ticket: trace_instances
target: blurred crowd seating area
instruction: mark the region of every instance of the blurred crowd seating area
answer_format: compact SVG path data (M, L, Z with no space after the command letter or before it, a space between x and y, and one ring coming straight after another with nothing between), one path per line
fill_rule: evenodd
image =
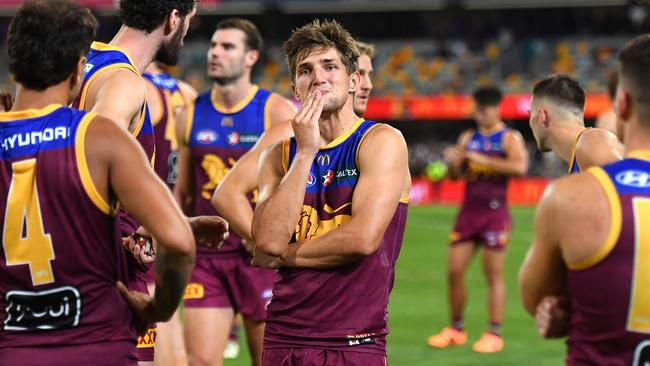
M536 81L548 74L560 72L566 73L578 79L583 87L591 92L606 91L608 71L614 67L617 53L627 40L623 37L602 37L547 39L531 39L515 42L509 31L503 31L497 38L474 47L462 40L446 40L374 41L377 51L374 61L375 73L373 79L375 96L407 96L441 94L466 94L481 86L488 84L500 85L506 93L529 92ZM279 45L273 45L265 51L263 60L256 71L256 79L261 86L278 92L284 95L290 95L290 82L283 53ZM180 69L181 73L199 89L206 89L210 83L205 76L205 70L207 43L193 41L186 44Z

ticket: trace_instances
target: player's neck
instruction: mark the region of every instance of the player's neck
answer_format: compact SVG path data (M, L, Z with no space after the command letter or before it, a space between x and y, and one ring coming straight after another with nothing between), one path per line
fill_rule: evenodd
M576 123L561 122L563 125L549 131L549 139L550 149L564 161L570 163L570 161L576 137L581 131L585 129L584 125Z
M157 62L151 62L145 70L146 73L154 75L160 74L163 72L160 68L156 63Z
M625 132L625 138L624 142L626 155L633 151L641 150L650 151L650 122L649 127L641 126L638 121L632 122L631 121L626 123Z
M67 80L59 84L50 87L42 91L24 88L20 84L17 86L15 100L13 105L11 111L20 111L32 109L41 109L53 104L59 104L64 106L68 104L70 91L69 80Z
M248 96L254 85L249 81L251 79L241 78L234 82L224 85L213 83L214 97L216 102L220 105L228 109L232 108L238 104Z
M349 98L345 105L340 109L331 113L323 113L319 121L320 135L324 145L328 144L351 129L354 124L361 118L355 114L351 102L352 98Z
M496 132L504 128L506 124L502 121L500 121L490 126L483 127L479 126L478 129L481 134L485 134L488 135Z
M110 44L121 48L126 52L133 62L137 70L142 74L152 62L157 52L161 42L159 39L161 30L157 29L147 35L142 31L125 26L122 26L118 32L110 42Z

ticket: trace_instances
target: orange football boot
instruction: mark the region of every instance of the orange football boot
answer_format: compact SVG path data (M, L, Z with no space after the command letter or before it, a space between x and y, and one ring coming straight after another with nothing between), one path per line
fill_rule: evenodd
M493 353L501 351L504 347L504 343L503 338L493 333L488 332L484 332L479 340L473 344L473 351L481 353Z
M465 344L467 339L467 333L463 330L458 330L453 328L449 326L444 328L440 333L431 336L427 339L427 343L430 347L439 348L446 348L450 346L461 346Z

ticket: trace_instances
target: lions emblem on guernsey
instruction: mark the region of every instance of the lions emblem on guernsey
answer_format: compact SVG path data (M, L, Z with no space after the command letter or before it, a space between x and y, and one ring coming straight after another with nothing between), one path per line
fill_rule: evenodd
M201 193L202 197L209 200L212 196L213 191L224 178L236 161L232 158L228 158L229 168L226 164L219 156L212 154L206 154L203 158L201 165L204 170L208 180L202 187L203 191Z

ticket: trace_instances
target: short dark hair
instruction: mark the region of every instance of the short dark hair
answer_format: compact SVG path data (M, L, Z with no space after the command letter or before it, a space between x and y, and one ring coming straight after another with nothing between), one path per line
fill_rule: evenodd
M178 10L181 17L187 16L195 7L197 0L120 0L119 5L119 12L122 23L129 27L144 31L146 33L150 33L163 24L165 20L171 13L174 9Z
M29 89L44 90L65 80L73 73L81 57L88 52L90 44L95 36L98 23L89 10L69 0L27 0L18 10L9 26L6 42L9 58L9 70L14 77L16 82Z
M334 20L328 20L322 21L317 19L310 23L292 31L290 38L283 45L285 55L292 81L295 80L297 64L301 61L314 49L335 47L339 54L348 74L350 74L358 70L358 59L360 55L356 41L347 30Z
M548 76L540 81L534 86L533 93L533 97L543 97L548 98L561 105L576 109L582 112L584 111L586 96L585 92L577 81L565 74L554 74Z
M261 51L263 47L263 40L261 35L258 29L255 24L250 21L246 19L240 18L229 18L219 22L216 27L216 30L231 29L236 29L240 30L245 34L246 38L246 45L249 50Z
M636 37L626 45L619 55L620 67L620 72L619 77L626 87L626 91L630 93L636 102L638 113L642 122L650 123L650 93L648 93L650 86L650 35L647 34Z
M495 87L490 86L477 89L473 94L473 98L478 106L498 106L502 99L502 94L500 90Z

